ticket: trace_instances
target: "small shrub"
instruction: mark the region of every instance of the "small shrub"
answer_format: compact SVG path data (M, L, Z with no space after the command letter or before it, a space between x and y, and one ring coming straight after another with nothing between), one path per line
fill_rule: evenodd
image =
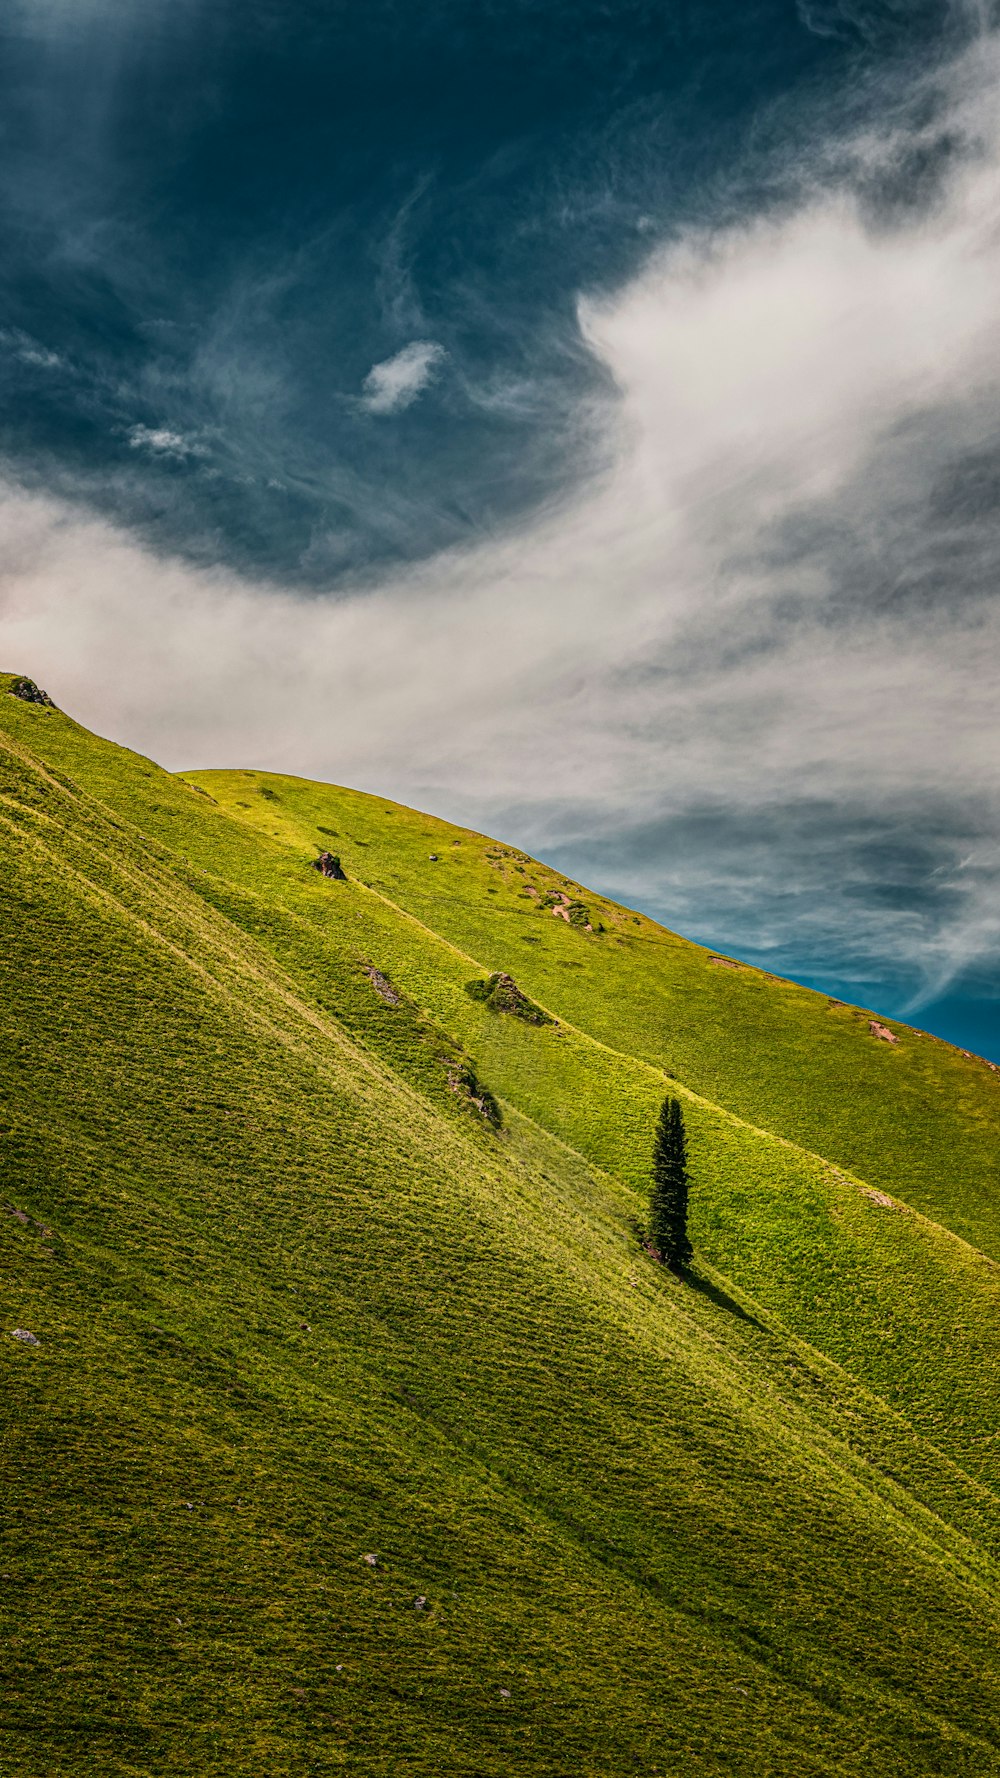
M493 1012L510 1014L530 1024L539 1025L555 1023L552 1018L524 995L510 975L505 972L495 972L486 980L477 980L466 984L466 991L473 999L484 1002Z

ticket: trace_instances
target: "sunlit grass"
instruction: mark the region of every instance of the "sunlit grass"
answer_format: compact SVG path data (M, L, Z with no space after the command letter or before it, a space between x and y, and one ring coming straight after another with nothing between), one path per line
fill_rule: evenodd
M1000 1712L997 1473L998 1273L988 1260L916 1213L892 1169L853 1177L836 1142L794 1148L794 1107L816 1070L781 1084L774 1038L763 1065L772 1107L747 1117L749 1032L742 978L625 911L574 891L607 930L589 934L534 904L558 879L492 843L354 794L246 774L199 774L200 792L46 711L5 696L0 682L3 957L2 1025L3 1327L34 1330L37 1351L0 1336L7 1373L4 1770L16 1774L552 1774L986 1774L996 1769ZM655 1113L666 1086L684 1095L695 1171L696 1276L685 1285L656 1269L635 1242ZM895 1169L926 1158L926 1131L894 1096L920 1042L908 1037L865 1069L860 1120L880 1078ZM759 983L789 1071L827 1009L776 984ZM465 983L503 968L556 1022L534 1027L470 999ZM928 1044L921 1075L946 1100L956 1077L988 1112L973 1065ZM733 1005L733 1082L713 1097L693 1058L727 1074L703 1027ZM463 1057L502 1102L505 1129L495 1133L453 1086ZM642 1036L655 1002L649 956L670 979L671 1053ZM850 1012L832 1014L828 1063L874 1041ZM976 1214L971 1137L952 1205L954 1226ZM326 883L307 865L321 846L340 853L350 881ZM836 1136L836 1081L809 1116ZM372 984L372 966L402 995L391 1005Z

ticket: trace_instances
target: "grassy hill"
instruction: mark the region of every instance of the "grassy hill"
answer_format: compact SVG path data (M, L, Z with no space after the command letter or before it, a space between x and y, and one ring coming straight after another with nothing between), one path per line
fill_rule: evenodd
M359 793L251 772L174 776L11 692L0 677L0 1134L4 1392L2 1771L21 1774L532 1775L994 1773L1000 1759L1000 1193L997 1176L1000 1077L985 1064L899 1025L891 1044L859 1013L711 955L494 842ZM693 1151L695 1271L686 1283L662 1273L637 1244L655 1113L667 1087L683 1098ZM532 1025L466 992L501 969L549 1019ZM343 859L343 883L309 868L322 848Z

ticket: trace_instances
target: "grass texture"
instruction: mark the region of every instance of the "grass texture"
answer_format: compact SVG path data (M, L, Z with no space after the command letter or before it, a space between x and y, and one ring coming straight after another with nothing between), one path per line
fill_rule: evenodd
M777 1778L994 1774L1000 1763L1000 1077L983 1063L900 1025L890 1045L861 1013L710 955L499 844L361 793L248 771L174 776L10 692L0 677L0 1098L3 1465L1 1770L12 1777L356 1774L360 1778L613 1778L632 1772ZM639 1246L655 1115L667 1089L683 1099L692 1149L695 1270L684 1283L656 1268ZM502 973L549 1019L535 1024L466 990ZM327 881L309 866L322 849L341 857L348 881Z

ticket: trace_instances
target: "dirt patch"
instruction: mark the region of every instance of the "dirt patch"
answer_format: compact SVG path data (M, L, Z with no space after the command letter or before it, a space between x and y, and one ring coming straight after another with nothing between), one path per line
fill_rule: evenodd
M16 1220L23 1227L34 1227L40 1233L43 1238L48 1239L52 1238L52 1230L43 1223L31 1217L21 1209L9 1203L5 1203L0 1206L5 1212Z
M402 995L380 971L372 965L364 965L363 970L375 990L386 1003L392 1006L398 1006L402 1000Z
M893 1199L886 1194L874 1188L865 1187L861 1189L863 1194L868 1200L882 1208L894 1209L897 1207Z
M565 923L579 930L590 932L594 930L586 905L561 891L552 890L546 892L541 898L539 904L541 909L550 911L554 916L563 919Z
M897 1044L899 1040L897 1035L889 1028L875 1019L869 1019L869 1032L878 1039L893 1044Z

